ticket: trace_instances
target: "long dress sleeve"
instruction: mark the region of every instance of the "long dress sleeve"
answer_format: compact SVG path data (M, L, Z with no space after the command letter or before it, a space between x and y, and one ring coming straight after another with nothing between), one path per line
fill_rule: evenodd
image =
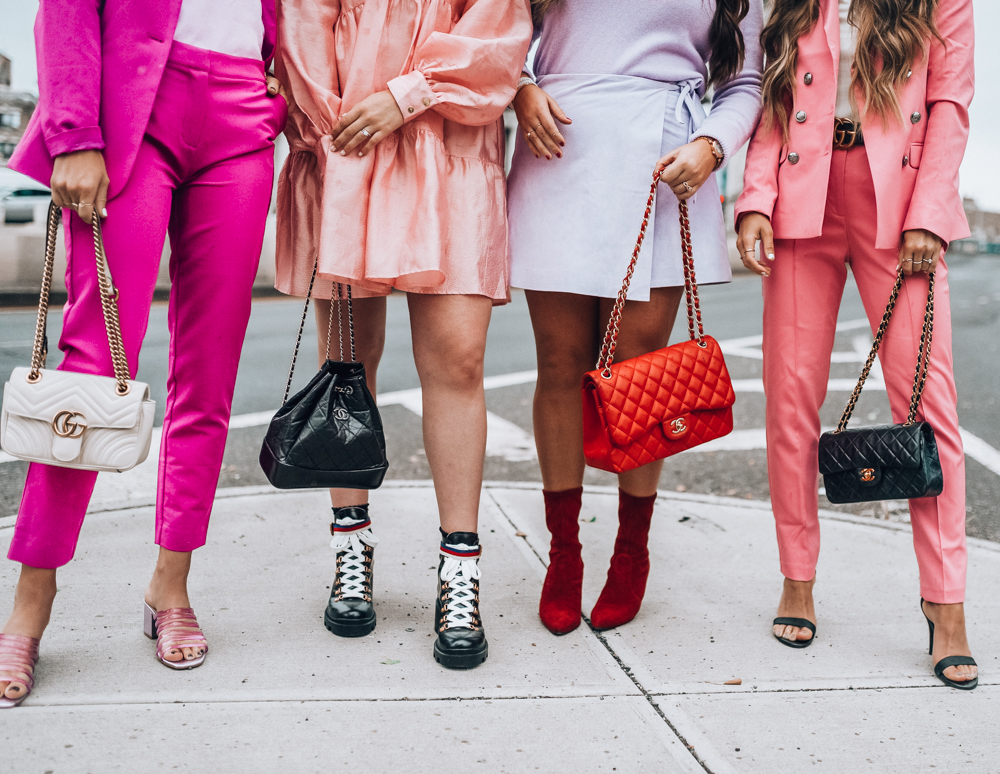
M278 41L275 59L275 75L284 85L291 98L286 134L293 149L313 149L319 152L322 139L328 136L339 119L341 104L341 84L337 63L335 30L341 11L340 1L316 2L312 0L282 0L278 5Z
M411 71L389 81L388 88L399 106L405 121L410 121L429 109L434 109L445 118L468 126L482 126L496 121L513 98L531 38L532 21L527 0L470 0L450 33L433 32L417 43Z
M763 64L763 52L760 43L760 37L763 21L763 9L761 0L751 0L748 13L740 25L745 45L744 65L741 71L715 91L711 111L695 135L713 137L722 144L727 161L748 141L761 115L761 88Z

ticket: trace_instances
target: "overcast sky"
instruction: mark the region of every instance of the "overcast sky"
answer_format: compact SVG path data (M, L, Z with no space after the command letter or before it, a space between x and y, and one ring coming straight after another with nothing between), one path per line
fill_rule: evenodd
M977 92L971 108L971 134L961 174L961 188L963 195L975 198L982 208L1000 212L1000 45L990 42L993 33L1000 29L1000 2L996 0L974 0L975 16L979 45L976 52ZM38 5L37 0L3 0L3 9L0 13L0 50L13 60L13 85L15 89L37 93L32 25Z

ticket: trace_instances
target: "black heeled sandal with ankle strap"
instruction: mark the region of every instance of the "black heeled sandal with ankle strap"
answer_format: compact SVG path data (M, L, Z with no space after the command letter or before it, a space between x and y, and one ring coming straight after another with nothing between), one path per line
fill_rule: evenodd
M807 619L790 617L778 617L773 620L773 625L783 625L794 626L807 629L811 631L813 635L809 640L789 640L774 634L773 636L784 645L798 649L805 648L812 644L816 636L816 625Z
M978 675L970 680L956 681L946 677L943 672L952 666L969 665L978 667L976 661L970 656L946 656L938 661L934 666L935 675L947 686L962 690L971 690L976 688L978 684ZM935 625L926 614L923 607L925 599L921 598L920 603L920 609L928 624L929 630L929 655L933 655L933 645Z

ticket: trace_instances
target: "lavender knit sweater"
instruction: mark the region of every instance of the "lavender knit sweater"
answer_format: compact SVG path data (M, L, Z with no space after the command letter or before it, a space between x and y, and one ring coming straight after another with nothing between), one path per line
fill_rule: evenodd
M704 95L710 54L709 31L716 4L714 0L562 0L552 7L535 33L538 41L533 70L536 77L552 74L600 74L632 76L664 82L700 81L699 97ZM741 26L746 48L744 69L714 93L711 112L695 135L710 135L721 142L728 158L748 140L760 116L762 53L759 40L763 19L762 0L750 0L750 11Z

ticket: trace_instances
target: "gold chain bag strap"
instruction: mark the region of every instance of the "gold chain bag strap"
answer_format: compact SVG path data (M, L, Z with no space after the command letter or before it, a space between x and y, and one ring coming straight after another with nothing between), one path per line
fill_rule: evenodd
M842 503L934 497L942 493L943 477L932 426L924 421L917 421L917 413L929 370L934 308L934 272L928 275L928 292L907 419L903 424L848 429L848 424L884 338L904 280L904 274L899 270L888 304L878 327L870 353L836 430L822 434L819 444L819 468L824 477L827 498L833 503Z
M117 304L118 292L113 285L104 249L99 216L94 214L92 224L97 276L114 377L47 369L47 314L61 210L51 203L48 211L44 270L30 367L16 367L5 385L0 423L0 445L7 454L26 461L92 471L123 471L131 469L145 460L150 448L155 407L147 384L131 380L121 334Z
M615 364L614 360L622 317L628 290L649 222L661 170L655 171L639 234L620 292L609 320L596 370L585 374L582 387L585 459L592 466L619 474L723 436L732 431L735 395L720 346L713 338L704 334L695 273L687 201L678 202L689 334L689 340Z

